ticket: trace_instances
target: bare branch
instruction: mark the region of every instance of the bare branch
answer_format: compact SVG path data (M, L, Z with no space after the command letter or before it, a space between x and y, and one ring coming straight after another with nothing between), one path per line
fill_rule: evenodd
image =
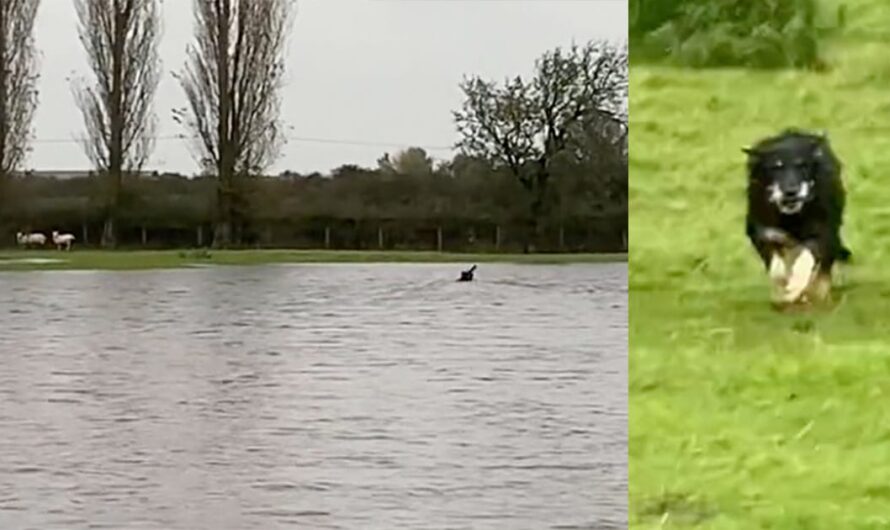
M93 76L92 80L78 79L73 87L77 103L83 114L85 125L84 149L99 172L136 172L142 168L151 154L156 126L156 117L153 112L153 98L160 79L160 62L157 50L161 24L158 0L75 0L79 23L80 40L84 47Z
M21 169L29 149L32 132L32 119L36 109L38 96L36 84L39 75L37 57L34 41L34 24L40 0L2 0L0 4L0 180L4 180Z

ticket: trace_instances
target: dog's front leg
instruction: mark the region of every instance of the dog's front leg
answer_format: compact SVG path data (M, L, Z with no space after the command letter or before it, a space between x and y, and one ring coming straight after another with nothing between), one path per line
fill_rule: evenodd
M789 271L783 253L779 252L773 252L770 257L768 269L768 275L772 285L772 297L775 302L783 302L785 291L788 280L788 275Z
M789 266L789 258L797 244L791 236L782 229L749 223L747 227L747 232L751 240L761 257L766 267L771 284L771 294L774 303L781 304L786 302L788 298Z
M810 285L817 268L817 262L816 257L810 248L806 246L802 246L792 262L788 278L783 295L783 301L789 303L800 301Z
M808 290L808 296L812 299L816 301L822 302L830 300L832 283L830 271L827 271L820 267L819 271L817 271L813 280Z

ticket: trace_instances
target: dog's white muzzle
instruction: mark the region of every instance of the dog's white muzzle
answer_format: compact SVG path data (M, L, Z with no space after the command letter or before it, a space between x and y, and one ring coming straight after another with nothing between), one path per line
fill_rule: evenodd
M777 209L783 214L788 215L792 215L800 212L803 208L804 204L810 197L813 187L812 181L803 181L795 194L789 196L782 191L778 184L774 183L769 186L768 190L770 202L776 205Z

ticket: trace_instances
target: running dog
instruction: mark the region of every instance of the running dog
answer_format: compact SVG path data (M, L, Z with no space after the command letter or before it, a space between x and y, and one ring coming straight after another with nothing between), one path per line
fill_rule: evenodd
M773 285L773 302L780 305L826 300L830 298L832 265L837 261L849 261L851 253L842 242L840 234L846 199L845 191L841 177L841 163L832 150L826 136L789 128L775 136L766 138L742 150L747 156L748 172L746 234L762 260Z

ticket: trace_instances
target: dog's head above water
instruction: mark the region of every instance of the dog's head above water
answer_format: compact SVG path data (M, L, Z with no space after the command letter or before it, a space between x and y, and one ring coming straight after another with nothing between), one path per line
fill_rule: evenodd
M806 205L816 197L818 187L825 178L838 173L839 163L832 152L825 136L794 130L787 130L781 134L761 140L752 147L742 148L748 156L749 179L765 194L765 199L784 215L794 215L800 213Z

